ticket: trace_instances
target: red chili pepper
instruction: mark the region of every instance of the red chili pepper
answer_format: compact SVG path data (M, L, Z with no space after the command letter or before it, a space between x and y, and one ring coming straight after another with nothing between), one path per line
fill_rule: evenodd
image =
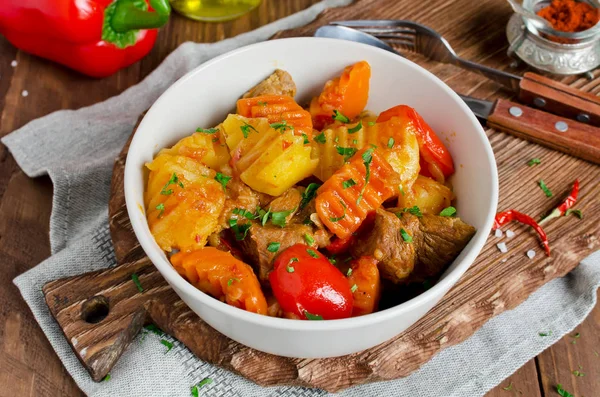
M16 48L59 63L93 77L106 77L125 67L137 62L151 50L157 37L157 28L165 24L170 16L169 0L150 0L150 5L154 12L148 10L148 0L0 0L0 31Z
M541 243L545 251L547 256L550 256L550 249L548 239L546 234L542 227L537 223L534 219L527 215L519 212L515 210L509 210L497 213L494 221L493 230L497 229L513 220L533 227L538 234L541 240Z
M579 190L579 180L576 180L570 193L557 208L556 208L547 216L541 220L539 224L543 224L549 220L555 218L559 217L565 214L567 210L571 208L574 204L576 202Z

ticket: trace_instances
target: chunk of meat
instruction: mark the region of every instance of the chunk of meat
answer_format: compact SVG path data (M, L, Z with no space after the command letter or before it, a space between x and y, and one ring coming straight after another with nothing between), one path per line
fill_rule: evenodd
M296 188L292 187L284 192L282 195L272 200L267 206L272 213L275 212L292 211L286 218L286 224L290 222L295 213L298 211L300 202L302 198L301 192Z
M354 257L371 256L379 261L379 269L382 277L397 283L407 278L413 270L416 260L415 244L407 242L405 242L401 234L401 229L404 229L406 233L414 239L415 234L419 232L419 221L417 217L409 214L401 221L395 214L381 209L377 209L375 215L372 229L360 235L360 243L355 245L350 248L350 252Z
M373 228L361 236L361 244L351 247L351 253L356 257L366 255L371 255L379 261L379 269L383 278L390 280L395 283L406 283L421 282L426 279L437 275L456 258L475 233L475 228L467 224L458 218L432 215L424 215L420 218L396 208L388 211L380 209L376 211ZM412 242L405 241L401 234L402 229L412 238Z
M298 224L290 224L283 228L269 224L263 226L254 220L252 226L249 230L245 239L239 242L241 248L245 255L249 258L257 273L260 281L268 283L268 276L273 268L273 260L279 253L296 244L308 244L304 236L307 235L314 239L313 230L311 226ZM279 243L278 251L273 252L268 250L270 243ZM317 247L316 240L311 246Z
M290 74L284 70L276 69L274 73L248 91L243 96L243 98L251 98L264 95L287 95L291 97L294 97L296 93L296 86Z
M240 215L233 214L233 210L236 208L244 209L252 213L254 213L259 206L260 202L258 193L237 178L232 178L227 184L225 192L226 197L223 209L220 214L219 219L220 230L229 228L229 220L232 218L240 218Z
M418 237L415 241L415 246L417 254L417 263L413 272L406 281L410 283L417 282L422 282L429 278L439 275L460 253L469 242L476 232L475 228L456 217L446 217L430 215L425 215L419 219L420 223L419 227L420 231Z

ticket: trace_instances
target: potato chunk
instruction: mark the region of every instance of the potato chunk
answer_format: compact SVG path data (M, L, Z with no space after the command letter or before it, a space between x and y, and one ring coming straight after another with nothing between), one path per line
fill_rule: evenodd
M167 252L177 249L184 252L189 252L202 247L206 244L207 237L218 229L218 219L225 203L225 192L223 186L214 179L217 173L200 162L186 156L161 153L150 163L145 166L150 170L145 197L147 218L150 229L158 245Z
M295 136L292 129L280 124L274 127L264 118L247 118L237 115L229 115L223 124L226 143L230 150L234 172L239 173L241 180L254 190L274 196L278 196L298 182L312 174L318 163L318 159L312 158L310 145L305 145L303 136Z

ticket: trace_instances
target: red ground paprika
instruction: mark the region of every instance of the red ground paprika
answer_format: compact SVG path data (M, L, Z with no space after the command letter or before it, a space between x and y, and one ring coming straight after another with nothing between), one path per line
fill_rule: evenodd
M150 10L147 0L0 0L0 31L15 47L35 55L46 58L93 77L106 77L125 67L137 62L151 50L156 40L158 28L166 23L170 14L170 6L168 0L149 0Z

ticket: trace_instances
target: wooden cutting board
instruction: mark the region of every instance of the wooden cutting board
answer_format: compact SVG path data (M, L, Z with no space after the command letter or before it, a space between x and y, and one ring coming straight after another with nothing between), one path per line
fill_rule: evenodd
M366 351L343 357L328 359L291 359L263 353L234 342L207 325L178 298L144 254L134 236L125 207L123 191L123 172L128 143L115 163L109 211L111 234L119 265L113 268L50 282L42 288L49 308L77 356L94 380L99 381L107 374L144 324L153 323L183 343L200 358L241 375L261 385L297 385L321 388L333 392L358 384L404 377L416 370L442 349L464 341L492 317L519 304L542 285L569 272L585 257L600 247L600 223L596 214L600 213L600 167L492 130L487 130L498 164L500 183L500 210L514 208L536 217L552 209L569 191L574 180L579 177L582 187L576 207L584 212L584 220L572 216L556 219L546 226L553 251L551 259L544 256L532 231L516 224L509 226L517 235L506 241L510 251L503 255L495 246L501 240L491 236L477 260L435 308L409 329L389 341ZM359 0L349 7L327 10L317 21L303 28L280 33L277 37L311 35L317 27L334 20L368 18L400 18L417 20L439 30L466 57L499 68L506 68L504 28L510 14L503 2L491 0L452 2L416 2L409 0ZM484 98L508 96L494 83L451 66L432 63L413 55L413 60L431 70L458 92ZM588 81L572 77L562 81L595 92L600 80ZM542 178L555 194L547 199L536 184ZM528 167L527 163L534 156L542 159L540 166ZM139 291L132 279L134 272L139 278L144 292ZM524 253L535 248L537 256L530 260Z

